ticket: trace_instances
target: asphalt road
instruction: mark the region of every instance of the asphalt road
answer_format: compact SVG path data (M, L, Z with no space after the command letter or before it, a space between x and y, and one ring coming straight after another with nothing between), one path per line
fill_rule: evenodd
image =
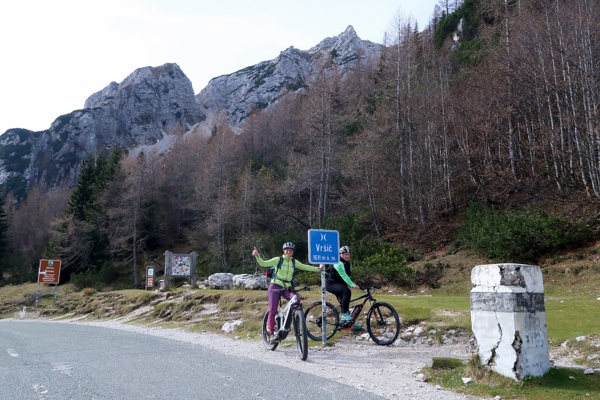
M203 346L136 333L85 325L11 320L0 320L0 400L38 400L163 399L175 400L204 399L384 399L379 396L299 371L254 360L230 356Z

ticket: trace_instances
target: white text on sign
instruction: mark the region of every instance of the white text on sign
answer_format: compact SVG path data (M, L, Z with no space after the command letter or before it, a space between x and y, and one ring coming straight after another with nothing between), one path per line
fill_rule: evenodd
M329 244L315 244L315 249L317 253L321 253L322 254L315 254L314 259L319 262L336 262L335 255L335 251L333 246ZM333 253L331 255L325 254L322 253Z
M316 244L315 247L318 252L333 252L334 250L332 245L330 245Z

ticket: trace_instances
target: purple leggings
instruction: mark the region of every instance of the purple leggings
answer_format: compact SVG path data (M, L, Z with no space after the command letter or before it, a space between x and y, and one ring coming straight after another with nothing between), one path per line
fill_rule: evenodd
M267 322L267 328L270 334L272 334L274 330L275 321L275 317L277 313L277 309L281 295L282 296L289 301L294 294L287 290L280 294L279 290L283 288L278 285L272 283L269 285L268 292L269 314Z

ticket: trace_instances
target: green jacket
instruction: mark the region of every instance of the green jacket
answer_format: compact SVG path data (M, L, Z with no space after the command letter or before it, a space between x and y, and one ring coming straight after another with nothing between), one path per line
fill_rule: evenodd
M345 264L344 262L341 262L334 264L333 267L335 270L347 285L352 287L356 285L352 280L348 274L346 268ZM347 267L350 271L351 268L351 265L352 264L348 263Z
M281 266L276 272L276 276L270 282L285 288L292 286L292 283L294 268L292 264L292 258L282 255L283 261ZM268 260L264 260L259 256L255 256L257 263L262 267L272 267L278 265L280 257L275 257ZM295 265L297 269L307 271L320 272L319 268L301 263L297 260L295 260Z

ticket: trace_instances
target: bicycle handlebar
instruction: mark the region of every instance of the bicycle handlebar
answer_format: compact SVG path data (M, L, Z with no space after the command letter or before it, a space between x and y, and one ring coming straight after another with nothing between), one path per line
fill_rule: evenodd
M359 285L359 289L362 290L366 290L381 289L381 286L365 286Z
M312 289L308 286L305 286L305 287L297 289L293 287L289 288L274 289L270 289L270 291L274 292L278 292L289 291L295 293L297 293L301 291L309 291Z

